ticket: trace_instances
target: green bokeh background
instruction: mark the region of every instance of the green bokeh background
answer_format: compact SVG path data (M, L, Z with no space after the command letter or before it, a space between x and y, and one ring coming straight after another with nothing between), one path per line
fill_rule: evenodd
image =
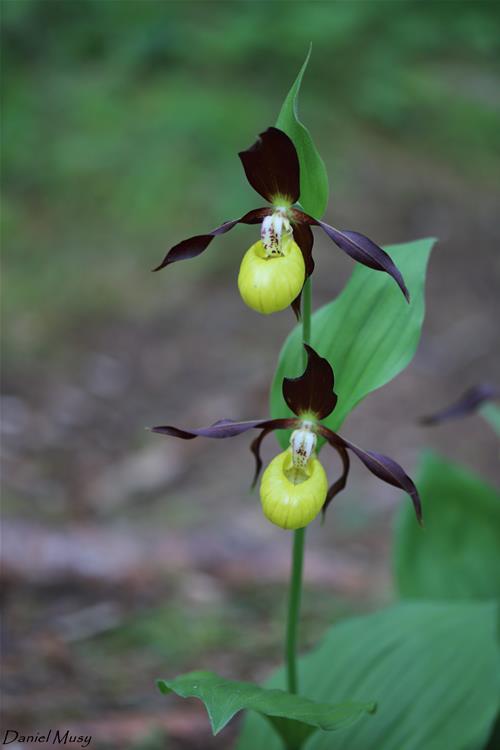
M346 143L376 136L477 180L494 181L499 169L498 101L499 7L493 2L176 2L119 0L4 0L3 5L4 48L3 139L3 237L6 254L5 304L8 312L7 343L19 349L46 345L74 315L95 315L148 306L148 292L154 288L143 280L143 269L153 265L173 238L214 225L256 200L242 179L235 152L251 142L256 132L276 118L282 99L313 40L313 57L302 94L301 109L327 163L333 183L332 202L348 168L343 159Z
M264 320L243 308L234 279L243 252L255 239L255 229L242 227L216 242L203 257L156 274L150 272L171 245L189 235L203 232L261 203L244 180L236 154L273 122L312 42L313 52L301 94L300 111L324 158L330 178L329 222L359 231L386 245L435 234L441 240L431 261L423 343L410 369L367 401L346 422L346 438L393 456L412 472L420 448L426 443L493 480L498 477L498 447L480 419L424 432L415 425L418 415L442 406L478 379L500 380L498 357L498 177L500 166L500 7L497 2L425 1L170 2L143 0L2 0L2 121L3 383L6 416L4 498L7 583L6 721L27 731L68 724L95 734L95 748L138 749L232 747L232 729L212 743L198 714L156 694L153 679L201 666L234 678L261 680L280 662L289 538L263 521L256 497L247 495L251 467L246 440L184 446L153 440L142 427L166 420L190 427L224 417L264 416L278 349L294 321L288 312ZM310 646L327 626L345 614L374 609L390 600L389 548L391 511L401 498L357 469L325 526L310 529L302 643ZM353 265L320 236L316 242L315 304L325 303L340 291ZM173 464L173 479L161 473Z

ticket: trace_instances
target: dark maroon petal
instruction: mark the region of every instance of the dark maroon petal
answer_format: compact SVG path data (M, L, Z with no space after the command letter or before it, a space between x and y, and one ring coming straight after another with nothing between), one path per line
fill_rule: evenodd
M229 232L237 223L250 224L255 224L260 223L265 216L270 214L272 209L267 208L256 209L249 212L239 219L229 221L224 223L208 234L197 235L182 241L170 249L161 263L152 271L158 271L167 266L177 261L190 259L199 255L204 252L215 236Z
M376 476L383 481L391 485L403 490L409 494L413 503L418 522L422 525L422 509L418 491L412 480L405 472L399 464L389 457L372 451L365 451L349 442L344 440L345 446L357 455L367 468Z
M287 419L277 419L253 420L238 422L228 419L219 420L210 426L193 430L185 430L169 425L161 425L150 428L152 432L175 437L186 440L202 437L221 439L233 437L243 433L253 428L285 429L293 426L297 421L289 418Z
M329 505L333 498L341 491L345 488L347 482L350 466L350 459L347 451L340 441L333 441L330 439L330 435L336 435L330 431L328 429L323 435L337 452L341 458L343 470L341 475L329 488L322 511L324 516Z
M217 422L207 427L191 430L184 430L168 425L161 425L150 428L152 432L180 438L187 440L202 436L207 437L221 439L235 436L256 427L265 426L266 420L256 420L240 422L225 419Z
M339 230L296 209L292 213L295 221L320 226L323 230L335 243L341 249L356 261L375 270L384 271L394 278L407 300L410 301L410 296L401 273L388 254L369 238L357 232L348 230Z
M339 435L323 425L317 425L317 432L321 435L326 438L330 445L338 449L342 446L355 453L358 457L371 472L380 479L408 493L412 499L418 522L422 524L422 511L421 504L418 492L411 478L407 475L399 464L389 457L372 451L366 451L351 443L343 438Z
M353 231L340 231L323 222L318 222L319 225L334 242L345 252L358 262L375 270L383 271L392 276L400 288L409 303L410 296L401 273L388 254L377 245L373 241L361 234Z
M269 202L273 203L279 196L290 205L294 203L299 199L300 189L300 172L298 156L292 140L282 131L274 127L270 127L264 132L260 134L258 140L249 148L239 153L248 182L257 192Z
M334 373L328 361L320 356L309 345L304 344L308 359L307 365L303 374L296 378L284 378L282 387L284 399L289 407L297 416L309 412L315 415L318 419L322 419L330 414L334 409L337 402L337 397L333 390L334 384Z
M260 447L265 437L271 432L276 429L292 429L298 427L299 423L299 420L287 418L273 420L273 425L264 428L258 436L251 443L250 448L255 458L256 464L254 477L252 483L253 488L256 484L262 468L262 460L260 454Z
M455 402L446 408L431 415L421 418L421 423L425 425L435 425L446 421L464 417L476 411L483 403L500 398L500 389L490 384L482 383L474 386L469 389Z
M264 428L260 433L252 442L250 446L250 449L253 454L255 458L255 471L251 486L255 487L256 484L262 469L262 460L260 455L260 451L261 445L264 439L272 430L272 428Z
M293 225L293 232L294 240L301 250L304 260L306 273L305 276L306 279L311 275L314 269L314 261L312 255L312 251L314 238L312 231L308 225L297 223ZM297 321L301 321L301 304L302 290L291 304L291 307L296 317Z
M293 224L293 236L296 243L301 250L304 260L306 272L306 280L313 272L315 266L312 253L314 238L311 228L307 224L299 223Z
M301 321L301 306L302 290L299 294L291 304L291 307L296 317L297 321Z

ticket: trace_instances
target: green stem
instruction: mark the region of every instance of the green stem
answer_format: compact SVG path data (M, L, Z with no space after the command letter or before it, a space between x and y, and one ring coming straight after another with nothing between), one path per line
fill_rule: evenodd
M305 527L294 531L291 575L289 587L289 597L288 614L286 636L286 656L287 678L287 688L290 693L298 693L297 664L297 644L298 622L300 610L302 585L302 575L305 535Z
M305 527L294 531L291 572L289 588L289 597L286 636L286 662L287 688L290 693L298 693L297 661L297 647L298 625L300 611L302 587L302 576L305 540ZM311 308L312 296L311 281L309 277L304 284L302 295L302 337L303 343L309 343L311 332ZM303 355L304 368L307 362L307 356L304 350Z

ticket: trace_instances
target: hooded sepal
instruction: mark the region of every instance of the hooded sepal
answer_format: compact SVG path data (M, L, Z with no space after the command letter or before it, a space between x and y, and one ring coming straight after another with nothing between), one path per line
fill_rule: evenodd
M308 359L306 369L301 376L294 378L284 378L282 387L284 399L292 412L299 416L306 414L313 416L318 419L322 419L328 416L335 408L337 401L337 397L334 391L334 373L328 361L320 356L309 345L304 344Z
M483 404L493 400L500 399L500 389L490 384L482 383L471 387L456 401L444 409L428 416L422 417L420 421L422 425L434 425L451 420L461 418L469 415L477 411Z
M239 153L245 172L248 181L255 190L270 203L279 202L284 205L291 205L299 199L300 191L300 171L298 155L291 139L282 131L274 127L270 127L264 132L260 134L256 142L249 148Z
M239 223L246 224L257 224L261 222L264 217L272 213L272 209L266 208L255 209L250 211L240 218L235 220L227 221L209 233L195 236L184 240L171 248L167 253L163 260L153 271L158 271L177 261L190 259L198 256L204 252L215 237L230 231L235 226Z

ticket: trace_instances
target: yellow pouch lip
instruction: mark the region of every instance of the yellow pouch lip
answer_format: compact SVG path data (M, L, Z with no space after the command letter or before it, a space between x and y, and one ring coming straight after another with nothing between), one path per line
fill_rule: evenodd
M268 520L281 528L288 529L295 529L305 527L317 516L324 504L327 495L328 483L326 473L319 459L313 457L309 460L306 473L307 477L304 481L296 484L290 481L284 472L293 465L290 448L276 456L267 467L262 478L260 490L261 503L264 514Z
M298 245L291 239L284 244L284 255L279 255L264 257L264 248L260 240L253 244L247 251L242 260L238 276L238 287L243 301L252 309L261 314L271 314L285 309L293 303L303 286L305 278L305 266L302 254Z

